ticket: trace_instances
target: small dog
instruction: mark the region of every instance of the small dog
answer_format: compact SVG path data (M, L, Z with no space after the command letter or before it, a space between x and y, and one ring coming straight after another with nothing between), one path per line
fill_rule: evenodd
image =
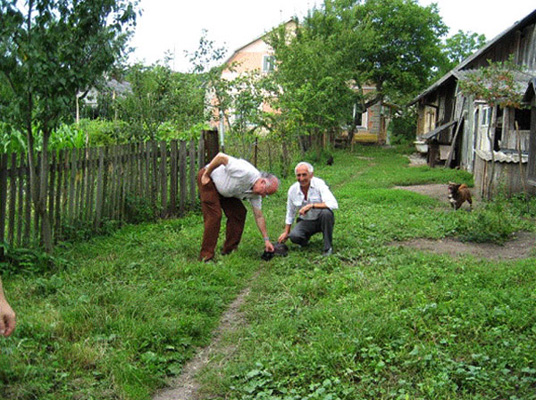
M472 197L469 189L466 184L458 184L453 182L449 182L448 189L448 199L452 206L455 210L459 209L466 200L470 206L471 211L472 209Z

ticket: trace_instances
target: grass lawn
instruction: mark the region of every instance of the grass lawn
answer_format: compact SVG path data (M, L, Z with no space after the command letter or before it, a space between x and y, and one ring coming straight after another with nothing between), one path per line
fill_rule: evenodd
M292 248L289 257L260 261L263 243L250 211L243 240L238 252L208 264L196 262L202 233L202 216L194 213L182 219L126 227L112 235L61 247L56 251L54 267L44 272L30 272L37 267L30 264L25 272L3 274L6 293L18 316L18 328L11 338L0 341L0 399L149 399L168 377L177 375L199 347L208 345L222 313L244 287L252 287L244 308L247 324L222 339L237 346L232 356L212 363L201 375L203 398L244 399L536 399L536 258L514 261L493 262L466 256L453 258L386 244L415 237L436 238L455 235L466 240L501 243L518 230L535 231L536 203L524 204L516 200L481 204L474 212L452 212L448 205L419 194L396 189L392 186L456 181L471 183L471 176L463 171L410 167L402 151L359 146L354 152L336 151L334 166L316 165L315 174L328 182L339 202L334 238L335 256L321 258L321 237L314 239L307 251ZM280 192L264 201L263 208L271 238L277 238L284 226L286 191L294 179L284 180Z

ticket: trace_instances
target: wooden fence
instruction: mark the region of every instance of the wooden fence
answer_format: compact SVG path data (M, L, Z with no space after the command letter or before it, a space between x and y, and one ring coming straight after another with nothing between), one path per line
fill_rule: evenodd
M194 141L149 142L101 148L73 149L51 153L49 157L46 208L51 220L54 242L65 238L74 229L82 228L97 231L107 221L128 222L139 217L139 212L152 213L154 217L168 217L180 215L197 204L196 175L198 169L209 155L201 139L198 147ZM16 154L0 154L0 242L15 247L33 247L40 244L40 217L34 211L31 197L29 171L26 157Z

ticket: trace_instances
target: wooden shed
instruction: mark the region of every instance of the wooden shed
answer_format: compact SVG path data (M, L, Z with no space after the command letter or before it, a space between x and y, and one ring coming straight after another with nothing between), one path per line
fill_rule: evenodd
M520 96L526 91L529 84L536 76L536 10L493 39L416 97L411 103L416 105L418 113L416 140L417 145L427 144L429 166L442 165L464 169L475 175L475 187L480 194L495 192L499 189L511 194L525 190L527 179L526 172L529 161L529 134L534 122L534 114L525 108L495 107L496 125L492 124L493 107L480 100L464 94L460 91L459 83L470 74L478 73L480 69L488 66L489 62L502 62L512 57L515 63L523 67L523 72L516 74L515 78Z

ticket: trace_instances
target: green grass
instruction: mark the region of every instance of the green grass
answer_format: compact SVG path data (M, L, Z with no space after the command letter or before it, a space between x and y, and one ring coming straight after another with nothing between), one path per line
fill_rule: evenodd
M62 247L55 255L56 269L43 274L39 268L3 276L7 294L18 315L18 327L13 336L0 342L0 399L149 399L168 377L177 375L199 347L208 345L222 313L243 287L252 286L245 308L247 324L223 338L223 343L238 345L232 356L213 363L202 375L204 398L251 399L535 399L536 372L535 259L493 263L468 256L453 258L386 244L415 237L435 238L454 236L470 241L503 243L515 230L535 230L536 204L512 200L480 205L474 212L452 211L447 204L392 186L457 181L471 183L471 177L463 171L408 167L408 159L399 150L368 147L352 152L335 152L334 166L317 165L314 173L329 183L339 201L334 239L335 256L321 258L321 236L313 240L307 252L291 247L290 256L261 262L262 242L250 212L240 251L207 265L196 261L202 233L202 215L193 213L182 219L126 227L112 235ZM287 179L278 193L265 200L263 207L272 239L283 230L286 191L294 180Z

